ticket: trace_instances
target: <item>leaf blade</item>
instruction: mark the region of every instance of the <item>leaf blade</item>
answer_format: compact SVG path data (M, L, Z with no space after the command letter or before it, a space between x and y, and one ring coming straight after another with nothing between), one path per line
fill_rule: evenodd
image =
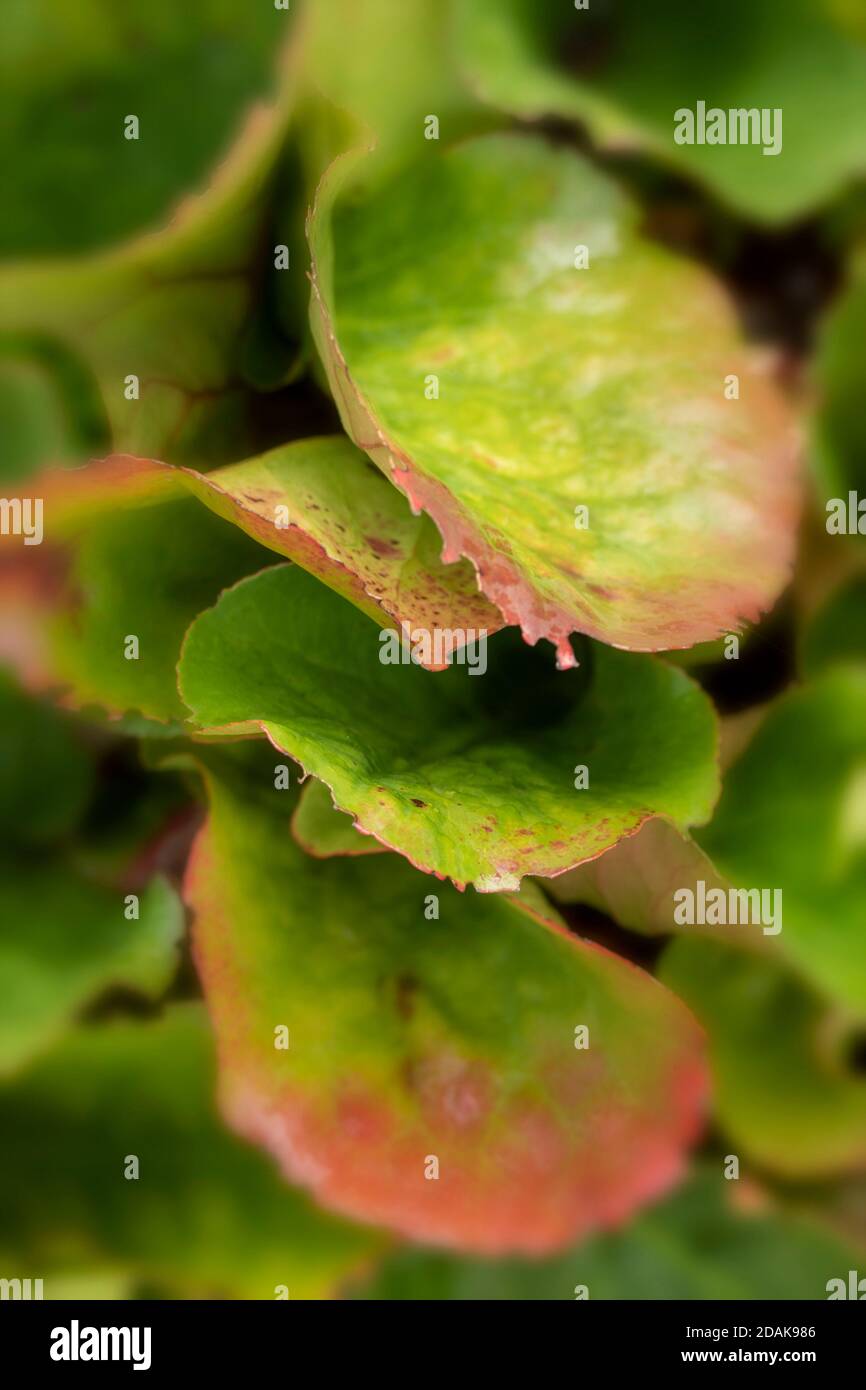
M210 776L211 817L193 852L186 890L195 915L193 948L221 1049L223 1105L234 1126L275 1153L286 1172L336 1208L412 1235L485 1251L550 1249L594 1225L610 1223L675 1180L683 1151L698 1127L703 1089L699 1038L685 1012L648 977L600 949L571 938L547 913L543 927L533 898L527 910L504 897L468 898L442 886L438 921L424 920L425 881L394 856L318 861L304 857L284 830L282 793L247 801ZM574 1047L574 1026L585 1020L597 1042L582 1052ZM275 1048L276 1027L289 1028L288 1049ZM430 1156L439 1160L439 1180L424 1179ZM318 995L325 988L332 1003L325 1021Z
M419 161L383 191L359 151L336 159L320 185L310 222L313 332L347 431L413 503L432 515L445 540L445 558L469 557L485 593L533 644L543 636L555 641L562 666L573 664L568 634L577 630L618 646L647 650L691 646L754 620L774 599L788 576L797 508L793 431L781 399L742 353L729 308L711 279L635 237L633 214L613 186L578 158L525 136L487 136ZM724 400L725 379L732 371L744 380L742 401ZM652 351L643 351L634 324L655 323ZM591 269L574 268L576 242L592 247ZM440 397L424 398L431 374L441 382ZM575 527L580 506L589 508L589 527Z

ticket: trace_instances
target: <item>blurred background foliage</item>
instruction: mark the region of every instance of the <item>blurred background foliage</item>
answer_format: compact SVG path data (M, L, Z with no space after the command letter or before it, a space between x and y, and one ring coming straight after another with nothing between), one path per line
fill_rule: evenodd
M814 1298L866 1257L866 583L862 536L827 536L824 505L866 477L866 195L866 11L859 0L750 0L709 8L681 0L593 0L588 20L552 0L294 0L289 10L234 0L6 0L0 66L4 201L0 229L0 477L5 483L116 448L208 467L339 425L310 348L304 275L289 290L258 265L260 248L284 240L304 268L303 216L319 176L358 120L377 136L384 170L434 111L453 133L528 126L587 153L637 197L647 234L716 269L803 418L809 489L795 580L773 613L743 639L740 661L726 662L717 643L680 655L722 713L729 766L716 819L694 838L654 846L649 828L555 893L581 931L656 973L689 1004L708 1034L714 1085L713 1123L684 1185L621 1230L544 1261L481 1261L411 1247L322 1211L280 1179L270 1159L227 1132L215 1112L212 1043L185 940L179 881L203 802L172 673L183 631L223 587L274 558L192 500L92 517L57 568L2 540L0 653L14 669L0 683L0 1275L46 1278L46 1297L275 1297L427 1299L571 1299L584 1283L594 1298ZM660 893L705 872L704 852L726 882L768 882L783 888L786 926L779 939L674 939L650 908ZM700 99L784 109L784 156L672 145L672 111ZM152 637L153 667L109 666L103 654L117 626ZM153 379L133 412L118 410L113 386L135 348ZM248 753L223 746L208 752L243 778ZM123 140L126 114L137 114L148 141ZM145 1181L124 1182L121 1163L139 1154ZM721 1176L729 1152L742 1160L738 1183ZM137 919L122 916L127 895L140 899ZM315 833L314 787L304 813Z

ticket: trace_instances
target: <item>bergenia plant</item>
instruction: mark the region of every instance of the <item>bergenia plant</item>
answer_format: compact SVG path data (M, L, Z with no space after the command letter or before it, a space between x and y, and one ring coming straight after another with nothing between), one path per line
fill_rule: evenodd
M2 504L2 925L0 929L0 1115L15 1138L0 1160L0 1253L56 1279L107 1279L108 1295L279 1297L616 1297L815 1297L855 1260L858 1178L866 1165L866 858L866 633L862 571L863 207L851 180L866 167L864 30L856 6L736 2L719 18L700 6L471 0L323 0L301 4L91 5L86 23L65 0L51 18L11 19L12 211L0 266L0 404L8 418ZM16 145L40 116L47 135L33 168Z

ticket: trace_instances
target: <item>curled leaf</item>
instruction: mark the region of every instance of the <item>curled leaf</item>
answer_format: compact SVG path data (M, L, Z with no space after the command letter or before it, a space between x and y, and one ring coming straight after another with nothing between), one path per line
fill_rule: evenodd
M460 644L459 633L466 630L494 632L503 624L499 613L479 592L471 566L466 561L447 566L441 564L439 535L429 518L413 516L403 499L343 435L296 441L249 460L204 473L188 468L174 468L153 460L118 455L73 472L59 472L42 480L42 491L55 534L90 528L98 516L191 492L205 505L270 550L294 560L381 624L398 628L405 623L412 632L440 630L449 634L441 652L446 661Z
M385 631L380 637L360 614L296 567L277 567L236 586L191 626L179 667L180 691L200 729L264 733L330 788L337 808L352 813L360 829L408 857L417 867L487 891L517 888L524 874L555 875L600 853L652 815L667 815L679 826L707 819L717 787L715 720L709 702L685 674L656 660L589 646L581 670L540 680L541 660L509 633L466 647L467 664L433 676L422 671Z
M627 649L671 649L709 640L757 618L774 600L788 575L797 505L791 424L779 397L742 351L732 311L711 277L638 237L634 212L614 184L574 153L526 136L496 134L430 153L384 185L358 153L337 159L321 184L309 228L313 262L312 329L347 431L418 508L430 513L445 540L444 559L470 558L483 591L532 644L546 636L556 643L561 666L574 664L569 635L576 630ZM726 378L739 380L739 399L725 399Z

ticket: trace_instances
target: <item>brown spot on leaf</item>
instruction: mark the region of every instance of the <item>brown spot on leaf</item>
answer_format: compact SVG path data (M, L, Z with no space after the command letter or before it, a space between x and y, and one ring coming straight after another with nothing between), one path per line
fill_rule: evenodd
M381 557L392 556L398 553L397 547L391 542L375 536L365 536L365 542L375 554Z

